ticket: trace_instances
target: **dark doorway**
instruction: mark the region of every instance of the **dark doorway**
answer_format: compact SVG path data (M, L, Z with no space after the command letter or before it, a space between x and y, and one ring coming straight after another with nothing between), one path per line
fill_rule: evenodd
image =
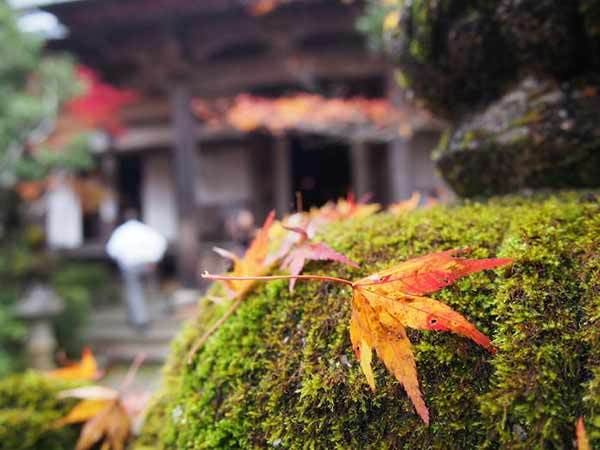
M291 142L292 150L292 165L293 187L294 192L301 192L304 210L313 206L321 206L329 200L335 200L341 197L345 197L351 189L351 181L349 145L319 136L301 136L292 138Z
M119 221L123 221L125 213L135 212L139 219L141 216L141 193L142 171L142 163L140 155L121 156L118 160L118 181L119 203L119 212L120 214Z

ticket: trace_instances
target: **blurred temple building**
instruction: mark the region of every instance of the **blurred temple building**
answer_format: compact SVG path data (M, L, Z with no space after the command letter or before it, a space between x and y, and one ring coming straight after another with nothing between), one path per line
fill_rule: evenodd
M198 283L198 267L214 269L220 258L211 252L213 245L226 246L246 240L244 229L258 223L274 207L280 215L295 208L295 192L301 191L305 208L341 197L352 191L358 196L371 192L375 202L387 203L409 197L413 191L431 192L442 187L429 158L443 125L428 114L404 102L395 82L392 66L371 51L355 24L365 4L359 1L321 0L73 0L48 4L42 9L56 16L67 32L64 37L50 41L48 51L68 50L112 84L137 91L142 98L124 111L125 132L102 147L98 155L100 162L98 180L114 192L115 202L96 215L82 218L80 252L101 251L101 244L129 210L139 211L140 219L169 238L179 278L188 287Z

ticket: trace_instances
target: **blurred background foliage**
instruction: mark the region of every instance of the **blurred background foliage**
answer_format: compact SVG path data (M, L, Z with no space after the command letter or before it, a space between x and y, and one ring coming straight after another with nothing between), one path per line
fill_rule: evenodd
M45 147L44 142L54 132L63 104L81 92L82 86L77 82L74 62L71 57L60 55L42 56L44 41L37 36L21 32L11 11L4 1L0 1L0 205L0 297L0 376L22 368L19 355L26 336L25 326L13 316L14 305L32 283L47 283L65 300L65 310L54 322L60 348L71 354L77 353L81 344L81 330L95 298L114 299L114 292L110 292L110 274L106 267L92 263L65 263L57 256L51 256L44 250L44 235L42 227L33 225L24 218L24 204L15 191L16 184L21 181L42 179L55 169L61 168L75 172L91 169L95 164L90 150L88 137L84 134L77 135L58 150Z

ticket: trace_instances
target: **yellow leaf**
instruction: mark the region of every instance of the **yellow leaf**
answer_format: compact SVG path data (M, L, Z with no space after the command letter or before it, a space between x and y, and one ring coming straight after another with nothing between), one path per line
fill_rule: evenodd
M371 366L371 345L375 350L387 368L403 386L419 415L425 423L429 424L429 413L421 394L417 374L416 365L409 341L404 328L401 324L396 323L391 326L385 325L381 319L381 314L375 307L374 309L361 290L355 289L353 296L353 309L351 327L351 340L362 370L372 390L376 390L373 372Z
M95 444L104 439L102 447L113 450L124 450L126 440L129 436L131 425L130 420L125 410L119 400L112 400L92 418L86 422L82 429L76 446L76 450L90 450Z
M70 424L84 422L96 416L101 411L107 407L113 400L103 400L84 400L77 404L67 415L56 422L56 427L61 427Z
M97 363L91 349L85 348L82 355L81 361L66 367L46 372L48 376L65 380L76 381L88 381L98 378L98 368Z

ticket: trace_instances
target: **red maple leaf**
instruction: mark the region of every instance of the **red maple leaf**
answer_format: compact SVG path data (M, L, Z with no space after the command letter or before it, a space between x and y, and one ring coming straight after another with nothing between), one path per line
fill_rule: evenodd
M300 238L288 253L281 263L281 270L288 270L291 275L299 275L302 271L306 262L310 260L327 260L336 261L358 269L358 264L348 258L344 255L336 251L326 244L319 242L311 242L306 229L308 224L304 228L283 226L288 230L299 234ZM290 292L294 290L296 279L292 278L289 283Z

